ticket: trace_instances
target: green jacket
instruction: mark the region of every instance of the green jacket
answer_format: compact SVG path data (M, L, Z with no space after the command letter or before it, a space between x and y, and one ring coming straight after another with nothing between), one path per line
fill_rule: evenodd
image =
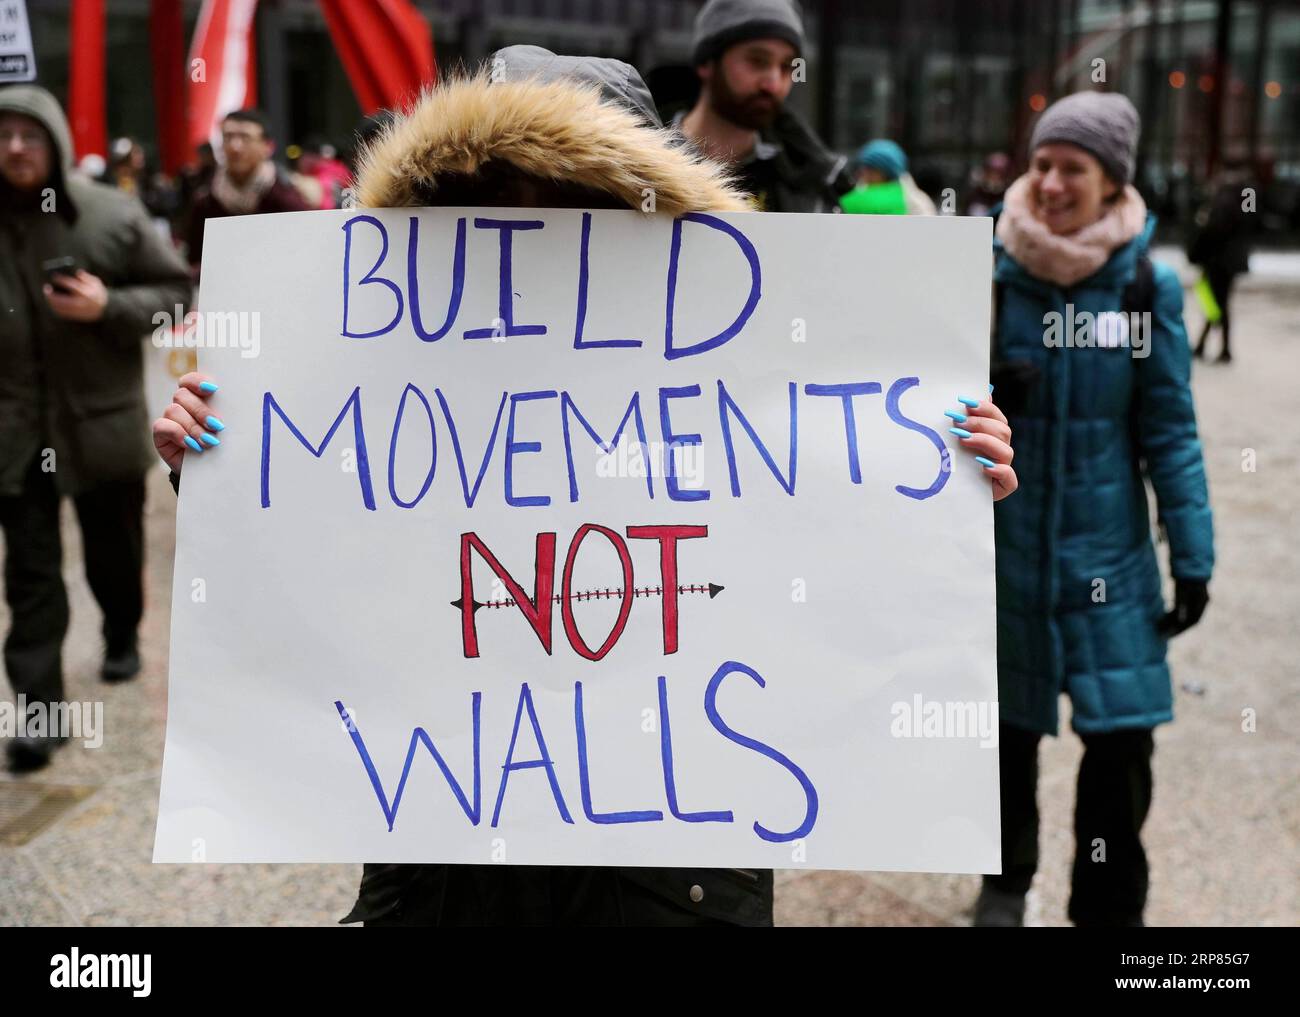
M867 185L860 185L840 198L840 204L843 212L853 214L881 214L902 215L907 213L906 197L901 181L893 180Z
M53 96L35 85L0 88L0 112L13 111L39 120L54 141L57 159L46 188L31 197L19 194L0 179L0 353L0 496L19 494L33 458L54 451L51 467L59 491L73 495L103 482L139 477L154 461L143 384L143 341L154 328L153 315L188 303L191 290L188 270L169 242L160 236L137 199L73 172L70 135L64 114ZM69 322L54 315L43 296L43 261L66 256L105 282L110 296L102 319L93 323Z

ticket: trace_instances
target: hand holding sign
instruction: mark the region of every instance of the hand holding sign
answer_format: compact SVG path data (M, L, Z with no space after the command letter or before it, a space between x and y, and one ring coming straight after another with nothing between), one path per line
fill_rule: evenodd
M978 400L968 397L958 397L962 411L946 411L946 415L955 421L956 426L949 429L960 441L962 448L976 457L993 481L994 502L1014 492L1018 486L1018 480L1011 465L1014 454L1011 444L1011 429L1003 412L988 398Z
M207 401L219 388L214 381L203 374L191 372L178 379L180 385L163 415L154 421L152 429L156 451L174 473L180 473L186 449L196 452L219 446L221 442L213 432L224 430L224 422L211 414Z

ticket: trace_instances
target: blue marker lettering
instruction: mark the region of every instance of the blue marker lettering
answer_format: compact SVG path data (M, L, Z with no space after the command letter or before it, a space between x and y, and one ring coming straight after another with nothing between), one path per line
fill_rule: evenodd
M342 226L345 236L345 247L343 263L343 319L341 335L348 338L366 339L381 336L395 328L403 314L403 297L400 287L390 279L374 275L386 258L389 244L387 231L379 219L369 215L359 215L351 218ZM357 285L378 284L386 287L393 293L396 303L396 310L388 324L370 332L351 332L349 326L350 262L353 226L363 222L372 225L379 230L382 243L381 251L374 264Z
M261 507L266 508L270 506L269 479L271 436L271 413L273 409L297 440L315 456L319 459L351 407L353 422L357 473L365 507L373 512L376 508L363 429L360 398L360 389L358 385L352 392L326 433L319 446L313 446L282 409L270 391L264 392L260 473Z
M677 481L675 451L680 447L698 446L703 442L699 434L676 434L672 432L668 403L669 399L677 398L698 397L701 393L701 387L697 384L683 387L660 387L659 394L661 431L667 447L665 485L669 498L676 501L702 501L711 498L708 490L681 491Z
M882 391L881 384L873 382L865 382L850 384L828 385L805 384L805 393L811 396L839 396L842 402L850 478L852 483L861 485L862 479L858 453L856 424L852 396L874 394Z
M574 822L565 804L554 770L554 765L548 753L536 714L529 686L523 682L521 689L506 759L502 769L502 776L491 824L493 828L497 827L510 772L517 770L541 767L546 770L550 787L560 815L564 822L570 824ZM522 715L525 708L541 755L538 759L514 762L514 753Z
M729 419L730 414L734 414L771 472L788 495L793 496L795 492L798 438L797 427L797 385L791 381L788 386L789 408L789 440L788 479L783 477L768 450L719 379L717 383L719 400L719 412L733 497L741 497L741 492Z
M779 751L763 743L734 731L721 719L716 706L717 692L723 680L734 671L747 675L763 688L766 683L758 673L744 664L734 661L726 661L718 668L707 687L705 697L706 715L715 728L728 739L775 761L793 775L803 790L806 800L806 812L803 820L797 828L786 833L773 832L756 821L752 826L761 839L771 842L787 842L804 837L813 830L818 810L818 795L811 781L800 767Z
M366 770L386 821L388 830L392 832L418 744L424 744L432 755L462 809L473 825L478 826L481 816L481 788L480 717L481 692L475 690L472 694L473 802L472 806L440 753L424 729L416 727L413 731L400 778L391 806L368 750L358 728L341 701L334 703Z
M516 408L518 403L553 398L557 397L557 392L553 390L511 394L505 451L504 480L505 497L507 504L518 507L545 506L550 504L550 496L530 496L516 497L513 492L513 458L515 454L540 452L542 446L540 442L514 442L514 435Z
M703 353L721 346L739 333L754 311L761 296L761 270L757 253L752 243L739 229L715 216L698 213L685 213L673 221L666 292L665 358L671 360ZM747 260L751 278L750 287L745 304L731 325L713 337L688 346L679 347L674 344L674 312L683 222L693 222L724 232L735 240Z
M605 454L612 454L617 447L630 418L634 420L645 470L648 496L653 500L653 471L649 463L650 455L644 423L639 402L640 392L634 392L625 413L611 439L607 442L603 440L575 405L568 392L561 392L562 426L565 444L570 496L571 502L577 502L579 498L569 426L569 411L573 413L591 438Z
M895 490L908 497L918 500L930 498L941 491L948 481L950 474L950 452L940 435L930 428L904 416L899 407L899 398L903 392L919 384L919 379L915 377L904 377L894 382L886 395L886 411L892 420L907 429L923 434L936 448L940 457L940 468L936 479L928 488L918 489L896 484Z
M499 328L493 327L467 330L464 334L464 339L471 340L547 334L547 328L542 325L517 325L513 319L512 248L514 231L540 230L544 228L544 222L540 220L520 220L516 221L476 218L474 224L476 229L498 229L500 233L499 294Z
M587 819L596 824L617 824L662 821L664 813L656 810L598 813L594 811L592 802L583 701L582 682L575 682L574 698L580 784L583 807Z

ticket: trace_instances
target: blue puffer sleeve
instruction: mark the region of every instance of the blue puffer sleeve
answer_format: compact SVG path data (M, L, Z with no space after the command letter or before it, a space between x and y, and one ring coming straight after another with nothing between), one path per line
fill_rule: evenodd
M1137 438L1156 495L1159 518L1168 537L1172 574L1177 578L1209 581L1214 561L1212 520L1201 445L1199 441L1190 382L1191 356L1182 316L1183 290L1175 271L1167 265L1154 264L1155 297L1147 357L1138 359Z

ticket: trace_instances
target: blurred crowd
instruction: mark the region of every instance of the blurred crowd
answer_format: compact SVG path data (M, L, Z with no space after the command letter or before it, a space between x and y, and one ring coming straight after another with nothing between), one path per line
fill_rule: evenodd
M216 215L341 208L354 169L331 144L319 138L287 145L279 152L264 114L254 108L231 113L222 120L218 153L209 142L198 146L194 160L174 178L149 165L143 145L135 139L123 136L113 141L108 160L95 155L85 157L77 164L80 173L140 200L161 235L174 241L196 271L201 259L203 222Z
M734 123L742 132L757 124L761 137L750 158L732 165L757 207L769 211L840 211L852 214L881 214L994 216L1007 189L1018 174L1018 162L1007 152L992 152L971 169L961 187L941 188L923 189L912 174L907 153L891 138L868 139L851 157L840 156L823 145L813 130L782 102L768 96L755 112L737 105L724 84L692 111L713 121L692 136L684 110L670 122L709 155L726 159ZM279 148L263 112L248 108L228 115L221 125L219 151L207 142L196 148L193 161L173 178L150 164L142 142L126 136L113 141L109 158L88 155L78 163L79 172L139 199L163 236L171 237L198 275L204 222L213 215L342 208L364 143L390 118L386 111L365 120L341 148L318 136ZM1267 180L1267 168L1257 171L1240 161L1231 161L1192 194L1183 187L1177 197L1160 187L1149 203L1154 211L1178 212L1178 204L1190 204L1192 225L1186 246L1189 260L1206 268L1202 304L1209 328L1221 327L1224 359L1230 359L1226 311L1233 278L1247 271L1249 254L1261 217L1242 210L1241 196Z

